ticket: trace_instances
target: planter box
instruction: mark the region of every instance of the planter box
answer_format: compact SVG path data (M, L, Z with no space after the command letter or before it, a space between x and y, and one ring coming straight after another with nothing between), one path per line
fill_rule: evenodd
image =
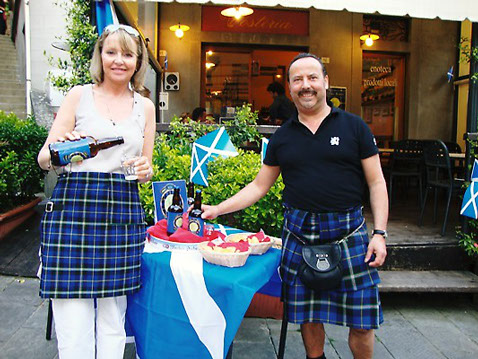
M253 298L249 307L245 315L246 317L269 318L278 319L282 319L283 313L283 304L278 297L271 296L260 293L256 293Z
M7 234L20 225L34 213L35 206L41 201L41 198L36 198L31 202L11 210L7 212L0 215L0 240L7 236Z

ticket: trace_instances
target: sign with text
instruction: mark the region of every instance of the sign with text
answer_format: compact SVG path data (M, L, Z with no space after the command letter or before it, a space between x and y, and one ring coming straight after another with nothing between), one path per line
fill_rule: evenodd
M253 14L243 17L238 20L232 17L226 17L221 15L221 11L228 7L202 6L202 20L201 31L208 31L225 32L254 33L283 34L305 36L309 36L309 13L306 11L290 11L282 10L260 9L255 8Z

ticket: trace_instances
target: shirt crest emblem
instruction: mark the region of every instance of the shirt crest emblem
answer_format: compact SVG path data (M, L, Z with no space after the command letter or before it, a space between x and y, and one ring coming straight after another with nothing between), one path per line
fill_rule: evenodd
M334 146L334 145L338 146L339 144L340 138L338 137L331 137L330 141L330 145Z

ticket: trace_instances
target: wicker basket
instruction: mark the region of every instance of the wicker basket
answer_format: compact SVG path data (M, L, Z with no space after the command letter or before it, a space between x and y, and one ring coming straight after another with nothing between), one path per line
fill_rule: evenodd
M267 242L253 243L249 243L251 250L251 254L254 255L261 255L266 252L271 248L274 243L274 239L271 237L269 237L271 241ZM242 239L247 241L247 236L251 235L249 234L251 233L236 233L234 234L228 235L225 239L226 242L236 242Z
M207 245L207 242L203 242L198 245L198 248L203 257L207 262L218 265L229 267L239 267L243 266L246 262L248 257L251 252L251 249L245 252L230 253L226 253L216 252L206 249Z

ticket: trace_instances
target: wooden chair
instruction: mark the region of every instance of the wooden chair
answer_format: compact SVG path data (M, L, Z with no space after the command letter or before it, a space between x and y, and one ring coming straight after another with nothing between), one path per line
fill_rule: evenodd
M419 223L420 227L422 224L429 190L434 190L434 203L433 222L436 223L437 203L438 189L445 189L447 194L445 212L441 233L442 237L445 234L450 205L453 191L460 190L463 184L463 179L458 179L454 178L448 150L446 144L440 140L431 140L424 143L424 157L426 172L426 187Z
M423 141L419 140L403 140L392 143L392 147L394 151L391 157L389 179L389 203L391 207L393 196L393 183L395 178L404 178L407 180L415 178L417 180L418 192L418 201L421 208L422 201L422 183L423 161Z

